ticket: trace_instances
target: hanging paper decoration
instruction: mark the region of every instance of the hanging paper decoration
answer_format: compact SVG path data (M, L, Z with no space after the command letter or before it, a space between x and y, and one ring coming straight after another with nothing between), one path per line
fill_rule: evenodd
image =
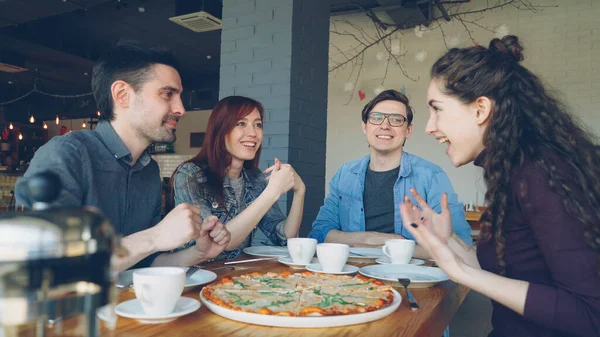
M508 26L506 24L502 24L494 28L494 33L496 37L500 39L509 34L510 31Z
M386 89L383 86L379 85L377 86L373 89L373 93L376 95L378 95Z
M449 36L448 35L446 42L448 48L454 48L459 46L461 41L460 36L460 34L453 34Z
M403 86L400 90L400 92L406 96L406 88Z
M400 55L401 53L401 44L399 39L393 39L391 42L391 53L396 56Z
M354 83L352 82L346 82L344 85L343 91L346 92L350 92L354 90Z
M427 56L427 51L423 49L419 51L415 54L415 60L419 62L424 62L424 61Z
M376 54L376 59L379 61L381 61L385 59L386 54L383 52L381 51Z
M365 99L366 95L362 90L359 90L358 93L359 97L361 101Z

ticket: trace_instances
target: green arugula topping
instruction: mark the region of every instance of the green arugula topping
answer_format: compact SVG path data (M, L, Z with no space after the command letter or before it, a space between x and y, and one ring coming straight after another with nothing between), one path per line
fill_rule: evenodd
M242 288L246 288L246 285L245 285L241 282L237 280L232 281L235 283L233 284L236 284L242 287Z
M281 300L283 301L278 301L272 302L270 306L275 306L284 305L288 303L294 302L294 300Z
M358 283L346 284L340 286L342 287L357 286L359 286L366 285L370 283L370 280L369 282L363 283Z
M236 298L236 299L234 302L234 304L241 305L250 305L255 303L254 301L250 301L248 300L246 301L242 301L242 299L240 295L236 294L237 293L225 292L228 294Z

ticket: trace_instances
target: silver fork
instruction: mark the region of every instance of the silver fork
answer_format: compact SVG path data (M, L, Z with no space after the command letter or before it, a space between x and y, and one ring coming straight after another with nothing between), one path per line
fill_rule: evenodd
M416 310L420 309L418 304L417 304L416 300L412 294L408 289L408 287L410 283L411 282L409 278L398 278L399 283L404 287L411 307L411 310Z
M186 279L188 279L200 268L196 266L195 266L191 266L186 272Z

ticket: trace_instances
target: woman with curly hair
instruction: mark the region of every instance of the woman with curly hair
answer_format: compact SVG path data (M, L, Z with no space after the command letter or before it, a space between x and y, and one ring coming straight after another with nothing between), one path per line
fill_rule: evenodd
M482 227L477 249L465 245L454 235L446 196L442 196L442 214L435 213L416 192L412 191L418 205L414 205L407 196L401 206L404 225L431 255L451 279L491 298L494 310L492 320L494 330L489 336L600 336L600 152L597 138L585 129L544 86L539 78L521 65L523 49L516 36L507 36L501 39L493 39L488 48L480 46L450 50L433 64L427 98L431 113L425 131L447 146L446 153L456 167L472 162L483 169L487 189L485 200L488 206L482 216Z

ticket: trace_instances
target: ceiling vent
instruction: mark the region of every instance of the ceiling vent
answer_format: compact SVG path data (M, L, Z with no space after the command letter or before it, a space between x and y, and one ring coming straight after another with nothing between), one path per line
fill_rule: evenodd
M179 25L191 30L195 32L205 32L210 31L217 30L222 28L221 21L220 19L204 11L192 13L169 18L169 20Z

